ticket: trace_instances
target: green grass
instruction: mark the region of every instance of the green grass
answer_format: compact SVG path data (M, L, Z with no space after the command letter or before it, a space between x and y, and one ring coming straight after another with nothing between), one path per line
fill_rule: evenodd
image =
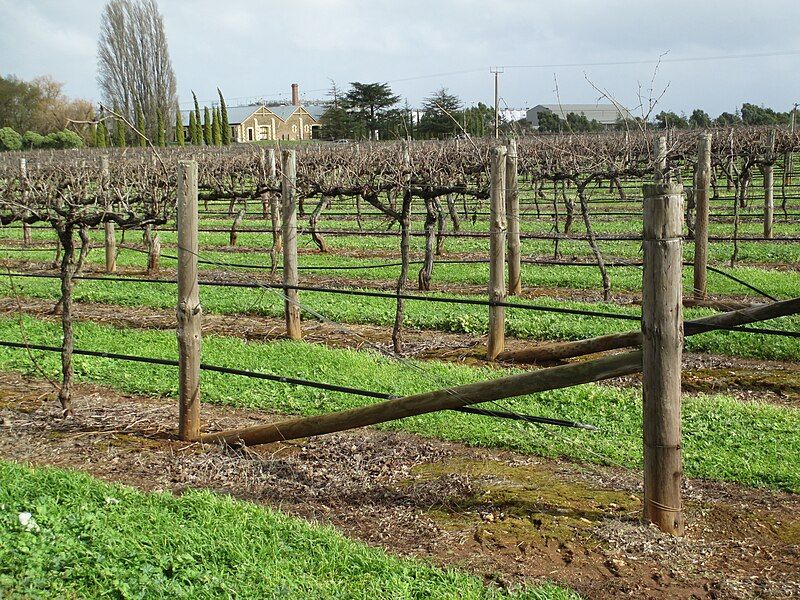
M539 340L573 340L629 330L638 326L637 322L507 308L507 334L519 338ZM800 339L719 331L686 338L686 350L744 357L780 360L800 360ZM389 299L348 296L318 292L301 292L301 303L335 322L391 326L394 321L394 301ZM175 307L176 285L118 282L80 281L74 290L77 302L97 302L135 307L142 306L160 309L171 309ZM487 307L407 301L405 324L409 327L472 334L483 334L487 331L488 313ZM261 289L209 287L202 288L201 297L204 308L208 313L227 314L249 314L277 317L283 316L283 301L277 292ZM57 300L60 296L58 279L15 278L16 293L24 296ZM625 315L639 315L639 308L612 304L571 302L540 298L527 303L545 306L600 311ZM800 317L794 316L766 322L767 327L800 330ZM684 312L687 319L713 314L709 309L689 309ZM0 277L0 296L11 296L12 290L7 277ZM466 298L486 299L479 296L460 296ZM315 318L307 313L303 318Z
M168 493L141 493L129 487L101 482L82 473L46 468L33 469L0 460L0 595L4 598L200 598L373 599L378 598L563 600L577 598L576 594L548 584L509 593L485 586L479 578L451 569L437 569L421 561L396 558L382 551L348 539L330 527L316 526L271 509L204 491L188 490L178 497ZM37 526L32 532L20 525L18 514L30 511Z
M501 403L519 412L585 422L599 426L600 432L545 427L449 412L435 413L388 423L384 427L481 446L504 448L538 455L641 467L642 399L637 391L590 384L518 398ZM724 396L686 398L683 409L685 470L688 476L710 478L800 492L800 410L757 403L745 404ZM368 351L352 351L299 342L253 343L230 337L206 336L203 341L203 360L207 363L284 375L400 395L404 395L511 374L513 370L481 368L439 362L395 361ZM203 402L260 408L284 413L313 415L362 405L370 400L350 395L205 372L202 387ZM175 368L76 356L74 360L78 380L106 384L125 392L174 397L178 394ZM173 331L119 329L90 323L76 324L76 345L80 348L165 358L176 358L176 339ZM59 324L24 318L24 329L29 343L58 344ZM29 357L21 350L0 348L0 369L34 374ZM13 318L1 318L0 339L23 341L19 326ZM45 371L56 377L60 362L57 353L34 353Z

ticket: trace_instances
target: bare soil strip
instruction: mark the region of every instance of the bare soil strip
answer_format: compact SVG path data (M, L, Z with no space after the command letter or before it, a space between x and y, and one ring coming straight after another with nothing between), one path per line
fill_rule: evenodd
M347 535L398 554L427 558L439 565L453 565L482 575L489 581L506 587L547 577L590 598L787 598L800 594L800 496L701 480L688 481L684 489L689 526L685 539L674 539L639 523L641 497L640 472L531 457L503 451L486 450L399 433L359 430L291 443L274 444L238 452L176 441L177 403L167 399L126 396L99 386L78 385L76 418L64 421L56 417L55 391L47 382L0 372L0 458L83 470L103 479L125 483L146 490L168 490L178 493L187 488L204 488L275 507L304 518L332 524ZM203 413L208 429L226 429L270 421L270 414L205 404Z

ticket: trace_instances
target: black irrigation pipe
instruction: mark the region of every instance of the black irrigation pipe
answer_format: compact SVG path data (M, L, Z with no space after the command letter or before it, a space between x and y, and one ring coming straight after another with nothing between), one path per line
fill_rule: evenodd
M384 400L400 398L395 395L301 379L201 363L199 369L212 372L235 375L287 384ZM545 424L589 430L598 430L594 426L577 422L522 414L464 407L456 409L450 409L459 412L497 418L523 421L533 423ZM179 361L172 359L164 359L120 354L108 352L74 349L72 354L117 360L175 367L179 367ZM13 342L0 340L0 347L51 352L61 352L63 348L51 346Z
M777 243L800 242L800 236L781 236L769 238L761 236L742 236L736 239L726 236L709 236L709 242L734 242L747 243L756 242ZM395 237L400 235L399 230L393 231L382 229L369 229L361 230L354 229L350 230L317 230L318 234L337 236L362 236L369 235L383 237ZM530 233L520 233L520 239L551 241L580 242L589 241L588 236L584 235L571 236ZM491 234L480 232L445 232L435 237L488 239ZM600 241L642 242L641 235L599 235L594 238ZM272 229L260 228L244 228L236 230L238 234L255 233L272 233ZM230 228L198 228L199 233L230 233ZM427 235L424 231L410 231L409 235L413 237L423 237ZM298 231L298 235L312 235L311 229L305 228ZM157 231L174 233L178 231L173 227L159 229ZM32 225L30 229L52 230L47 226L39 226ZM685 242L693 243L694 239L690 236L683 236ZM6 226L5 229L20 229L16 226Z
M275 289L319 292L358 296L427 301L445 303L515 308L546 312L641 322L640 316L609 313L514 303L440 297L433 297L405 294L400 295L391 293L297 285L200 280L198 284L202 286L254 289ZM800 338L800 332L744 327L739 326L727 327L714 325L707 328L708 332L718 330L779 336L793 338ZM99 276L74 276L73 280L104 281L177 285L177 280ZM58 275L38 273L8 273L13 277L60 279Z
M432 302L467 305L473 305L489 307L493 306L565 314L634 321L641 321L641 316L610 313L603 312L507 302L497 302L465 298L458 298L427 296L360 290L354 290L301 285L291 285L249 282L209 281L199 280L199 286L228 287L252 289L274 289L329 293L345 295L391 299L415 300ZM98 276L74 276L74 280L117 281L136 283L175 284L177 280ZM10 273L10 276L36 278L61 278L57 275L38 273Z
M401 262L367 265L353 265L337 266L323 265L317 266L309 265L299 266L298 270L318 271L325 270L365 270L403 266ZM758 288L733 275L713 266L707 266L708 270L727 278L773 301L778 301L778 299ZM520 263L544 266L560 266L597 267L596 263L573 262L539 259L522 259ZM265 265L251 265L240 263L222 263L202 259L198 259L198 263L235 268L244 268L258 270L273 270L273 267ZM435 264L488 264L488 259L446 259L435 261ZM624 267L640 267L644 264L640 262L609 262L604 265L611 268ZM0 248L0 251L26 251L47 250L52 247L45 247L41 248ZM146 253L148 251L129 246L120 246L120 248L142 253ZM162 253L160 257L172 260L178 260L178 256ZM425 260L411 260L408 265L424 264ZM693 262L683 262L684 266L693 266ZM277 265L274 270L281 270L283 266Z
M352 270L386 268L402 266L402 263L382 263L384 264L360 266L356 265L340 266L298 266L298 270L318 271L323 270ZM571 262L539 259L522 259L521 263L545 266L566 266L597 267L596 263ZM730 279L759 294L773 301L778 301L778 299L735 276L712 266L707 266L708 270ZM266 269L272 270L272 266L262 265L250 265L238 263L223 263L201 259L197 259L199 263L231 268ZM488 264L488 259L447 259L435 261L436 264ZM632 263L627 262L612 262L606 263L606 267L643 267L643 262ZM123 248L142 253L147 251L128 246L120 246ZM178 260L178 256L162 254L163 258ZM412 260L408 264L424 264L425 260ZM693 266L693 262L683 262L684 266ZM282 266L276 266L275 270L282 269Z

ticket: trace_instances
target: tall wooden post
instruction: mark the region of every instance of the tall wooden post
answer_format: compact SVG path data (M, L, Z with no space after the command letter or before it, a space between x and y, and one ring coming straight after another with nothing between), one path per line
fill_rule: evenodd
M654 179L656 183L663 183L667 175L667 140L666 136L660 136L656 139L655 154L655 162Z
M773 237L774 194L774 152L776 140L776 131L773 129L770 133L768 147L763 168L764 211L763 220L763 230L765 238L770 239Z
M508 231L507 235L508 269L508 295L521 295L521 266L520 241L519 196L517 157L517 144L515 139L508 139L507 145L506 170L505 174L506 190L505 196L507 225Z
M681 370L683 339L682 289L682 256L683 188L679 183L644 184L644 228L643 232L644 264L642 310L643 360L644 510L644 519L655 524L664 532L681 535L685 532L681 501L682 468L681 451Z
M112 273L116 272L116 247L115 226L114 222L104 222L104 229L105 268L106 273ZM101 186L105 202L111 202L108 197L110 185L110 179L109 160L107 156L101 156L100 161Z
M490 262L489 279L489 302L502 302L506 301L505 270L506 223L505 205L506 161L507 151L505 146L499 146L492 149L491 158L490 193L490 219L489 258ZM498 354L504 350L505 346L504 336L505 332L505 308L500 306L490 306L487 351L487 360L495 360Z
M296 286L299 282L298 274L297 241L296 186L296 152L292 150L282 150L282 227L283 249L283 286ZM300 312L297 290L285 288L285 317L288 338L297 340L301 339Z
M27 163L26 158L20 158L19 163L20 177L22 184L22 204L27 205L28 195ZM23 239L23 245L28 247L31 243L31 231L29 223L27 223L24 219L22 223ZM26 209L25 216L28 216L28 211Z
M177 334L179 349L179 437L184 440L197 440L200 435L200 376L202 311L199 295L198 272L198 169L196 161L179 161L178 168L177 213L178 245L178 274Z
M280 222L280 211L277 197L273 194L270 198L270 211L273 242L273 252L277 253L282 251L281 225ZM268 180L270 185L274 185L277 181L276 153L274 148L270 148L268 152Z
M698 300L704 300L707 296L708 229L709 223L709 203L711 168L711 150L712 134L701 134L698 139L697 152L697 162L694 181L694 196L696 213L694 235L694 258L693 281L694 298Z

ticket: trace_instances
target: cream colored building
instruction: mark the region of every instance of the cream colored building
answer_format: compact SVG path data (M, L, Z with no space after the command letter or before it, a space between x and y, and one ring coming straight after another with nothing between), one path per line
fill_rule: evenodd
M325 107L315 105L306 107L299 105L291 105L276 106L256 105L231 107L227 109L232 141L239 142L252 142L264 140L308 140L317 138L321 127L320 120ZM182 116L188 139L188 131L189 111L183 111Z

